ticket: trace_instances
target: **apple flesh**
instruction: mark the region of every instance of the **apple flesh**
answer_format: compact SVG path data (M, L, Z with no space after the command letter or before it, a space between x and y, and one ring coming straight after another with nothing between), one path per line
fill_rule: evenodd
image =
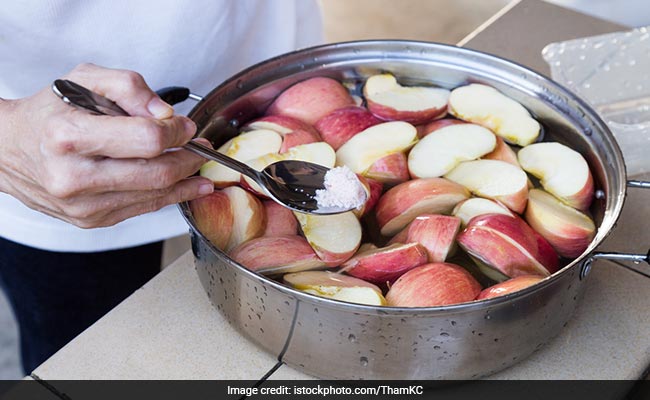
M419 243L396 243L387 247L370 249L358 253L341 265L341 271L358 278L371 282L379 284L392 283L403 274L409 270L428 261L426 251Z
M320 259L324 261L328 266L338 266L353 256L359 247L361 242L362 232L361 224L352 212L347 212L339 214L327 215L316 215L293 212L299 223L303 234Z
M351 211L359 218L366 215L374 209L382 193L383 189L383 184L376 180L359 175L356 175L363 186L366 193L366 200L360 208Z
M336 151L340 147L356 134L363 131L368 128L383 122L383 121L377 118L365 108L356 106L350 106L333 111L317 121L315 127L324 141L332 146Z
M504 161L515 166L520 167L515 151L501 138L497 136L496 139L496 145L493 151L481 157L484 159Z
M562 257L575 258L582 254L594 238L596 231L595 223L588 215L568 206L550 194L540 189L532 189L529 194L529 200L525 215L526 219L532 228L547 240Z
M386 301L381 291L377 286L363 280L354 277L326 271L308 271L286 274L283 278L284 282L298 290L319 296L352 303L371 305L386 305Z
M231 205L234 218L231 234L228 243L224 249L228 252L239 245L252 239L263 235L266 225L266 211L260 200L252 194L238 186L230 186L221 191L227 195Z
M250 270L264 274L273 275L290 272L296 272L323 268L326 266L324 262L320 260L306 240L306 239L298 235L286 235L282 236L264 237L255 238L232 249L229 254L232 259Z
M388 155L405 151L411 147L417 140L417 132L414 126L406 122L398 121L388 122L372 126L357 134L351 138L336 151L337 165L347 165L354 173L363 174L378 160Z
M233 209L230 202L230 198L226 194L221 191L216 191L206 196L192 200L189 205L198 230L216 247L221 250L225 249L229 242L232 228L234 221Z
M444 176L445 178L458 183L464 186L477 196L492 199L500 202L512 210L518 213L522 213L526 206L528 194L528 178L526 174L522 169L503 161L491 160L475 160L461 163Z
M491 131L481 126L473 124L453 124L433 131L420 140L411 150L408 157L408 169L412 178L426 178L442 176L450 171L463 161L473 160L493 151L496 145L496 137Z
M540 134L540 125L520 103L504 95L494 88L480 84L471 84L452 90L449 99L449 113L460 119L484 126L507 141L520 146L526 146L534 142Z
M430 263L415 268L402 275L391 287L386 296L387 301L389 306L400 307L436 307L473 301L481 291L482 287L479 282L475 280L469 272L463 268L454 264L446 263Z
M448 118L444 118L442 119L438 119L426 124L416 126L418 134L418 138L422 138L437 130L445 127L455 125L464 124L467 122L456 119Z
M268 115L255 120L245 125L243 129L248 131L261 129L272 130L284 136L286 134L296 131L307 131L315 134L319 133L312 126L297 119L281 115Z
M579 210L587 211L593 199L594 187L593 178L586 161L581 154L560 143L552 142L535 143L522 149L518 152L518 159L522 168L539 179L544 189L555 196L568 205Z
M455 248L455 239L460 230L460 219L456 217L437 214L425 214L417 217L403 230L392 238L389 244L396 243L418 243L423 246L426 251L428 262L444 262L448 257L452 255Z
M449 90L440 88L417 86L411 87L401 86L392 74L380 74L372 76L367 79L363 90L369 110L380 119L392 121L396 120L419 124L425 123L443 115L446 113Z
M496 280L502 280L503 276L512 278L522 275L538 275L547 276L557 271L559 266L557 254L551 245L520 218L516 216L510 216L499 214L487 214L482 216L478 216L470 220L468 226L457 236L457 242L472 258L478 261L479 266L485 274ZM491 274L487 268L495 270L497 274Z
M295 84L281 93L268 108L267 115L280 115L294 118L311 125L315 124L318 120L333 111L340 108L351 106L355 104L347 89L336 80L325 77L315 77Z
M376 208L376 219L383 236L392 236L396 234L410 223L418 216L426 213L433 214L450 214L456 204L463 200L469 198L469 192L463 186L443 178L427 178L407 181L390 189L380 198Z
M409 180L410 176L408 167L407 156L402 152L396 152L383 157L374 162L364 174L367 177L383 183L389 186L393 186Z
M532 275L524 275L512 278L482 290L477 298L479 300L487 299L505 295L518 291L535 284L544 279L544 276Z
M262 201L265 209L267 222L263 236L275 236L294 235L298 234L298 223L292 211L272 200Z
M456 206L451 214L459 218L460 218L462 226L466 226L472 218L480 215L489 214L502 214L510 216L514 214L506 207L495 201L478 197L474 197L463 201Z
M280 153L284 153L288 151L292 148L300 145L314 143L322 141L318 134L311 131L305 130L297 130L284 134L282 144L279 150Z

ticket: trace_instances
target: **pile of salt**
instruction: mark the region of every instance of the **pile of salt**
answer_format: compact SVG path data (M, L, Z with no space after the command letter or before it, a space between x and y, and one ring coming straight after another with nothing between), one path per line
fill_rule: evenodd
M324 184L325 189L317 190L315 198L320 208L334 208L347 209L360 208L365 202L367 195L363 186L356 175L346 166L331 168L325 175Z

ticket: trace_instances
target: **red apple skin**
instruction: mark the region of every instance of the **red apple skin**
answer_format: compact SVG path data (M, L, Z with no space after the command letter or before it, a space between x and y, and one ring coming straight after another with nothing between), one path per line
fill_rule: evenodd
M393 186L408 181L410 178L410 174L408 168L408 159L404 152L397 152L388 155L374 162L364 174L366 177L374 179L383 183L389 186Z
M515 277L482 290L476 300L480 300L492 298L512 293L533 285L545 278L538 275L520 275L522 276Z
M549 275L557 271L559 267L558 255L549 243L529 226L524 220L517 216L509 216L501 214L485 214L471 219L467 227L457 237L458 244L467 252L503 274L512 278L523 275Z
M390 240L388 244L397 243L418 243L426 249L428 262L444 262L451 253L454 247L456 237L460 230L461 225L461 221L458 217L435 214L425 214L419 216L404 229Z
M318 135L317 130L311 125L290 117L282 115L268 115L252 121L244 126L244 130L248 129L252 130L257 129L268 129L273 130L283 135L295 131L307 131L312 133Z
M296 235L298 234L298 223L292 211L272 200L267 200L263 202L266 213L267 219L266 227L263 236L273 236Z
M279 150L279 153L283 153L296 146L306 144L318 142L322 141L318 134L311 131L305 130L296 130L291 132L284 134L282 144Z
M469 191L461 185L443 178L427 178L423 179L416 179L405 182L390 189L380 198L376 208L376 218L383 236L393 236L405 227L419 215L426 213L434 213L449 214L457 203L470 197ZM431 200L440 200L430 207L420 208L419 206ZM394 222L395 218L400 218L398 223Z
M364 176L357 174L358 179L365 188L368 195L366 201L362 207L353 211L358 218L360 218L366 215L374 209L383 191L383 183L373 179L364 177Z
M350 106L333 111L317 121L315 127L324 141L331 145L335 151L356 134L370 127L384 122L377 118L365 108L356 106Z
M348 274L355 277L372 283L381 284L388 282L392 283L403 274L409 270L428 261L425 249L417 243L404 244L397 243L390 246L359 253L341 265L342 270Z
M389 306L402 307L436 307L473 301L479 294L482 288L479 282L474 279L470 273L463 268L454 264L446 263L428 263L412 269L400 277L392 286L385 297Z
M500 137L496 135L496 144L495 149L491 152L485 155L481 158L485 159L498 160L506 162L521 168L517 158L517 156L513 149Z
M267 111L267 115L280 115L292 117L308 124L313 125L320 119L334 110L345 107L355 105L354 100L350 95L346 88L339 82L333 79L325 77L315 77L300 82L290 87L280 94L270 106Z
M273 273L294 272L324 268L325 264L318 257L307 241L303 237L296 235L285 235L283 236L265 236L253 239L241 244L230 251L229 255L232 259L250 270L263 273Z
M423 125L418 125L416 128L418 132L418 138L422 138L435 131L444 127L454 125L460 124L464 124L467 122L459 120L448 118L441 119L435 120L427 124Z
M198 229L214 246L222 250L225 249L229 241L234 220L233 211L229 197L224 193L220 191L216 191L211 194L191 201L189 205Z
M408 122L415 125L426 123L434 119L445 115L447 111L447 107L446 105L442 107L416 111L397 110L375 102L366 97L367 107L376 117L385 121L394 121L396 120Z
M588 211L591 205L592 201L594 197L594 183L591 171L588 175L587 181L581 190L573 195L564 198L565 203L581 211L586 212Z

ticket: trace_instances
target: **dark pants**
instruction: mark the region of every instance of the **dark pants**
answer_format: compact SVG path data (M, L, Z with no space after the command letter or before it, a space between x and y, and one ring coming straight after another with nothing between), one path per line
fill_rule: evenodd
M162 242L126 249L92 253L65 253L44 251L25 246L0 238L0 280L8 297L19 327L21 353L23 368L26 374L30 372L76 336L117 305L159 272L162 249Z

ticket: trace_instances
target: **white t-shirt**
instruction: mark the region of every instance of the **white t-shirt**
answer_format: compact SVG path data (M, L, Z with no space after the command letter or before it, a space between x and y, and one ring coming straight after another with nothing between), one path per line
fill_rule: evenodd
M270 57L296 49L317 44L322 39L320 14L315 0L23 0L5 2L0 10L0 97L7 99L26 97L37 92L82 62L90 62L101 66L134 70L142 74L153 89L169 86L184 86L199 94L206 94L224 80L246 67ZM85 230L32 210L11 196L0 192L0 236L25 245L48 250L82 252L107 250L134 246L164 239L187 232L188 228L175 206L127 220L112 227Z

